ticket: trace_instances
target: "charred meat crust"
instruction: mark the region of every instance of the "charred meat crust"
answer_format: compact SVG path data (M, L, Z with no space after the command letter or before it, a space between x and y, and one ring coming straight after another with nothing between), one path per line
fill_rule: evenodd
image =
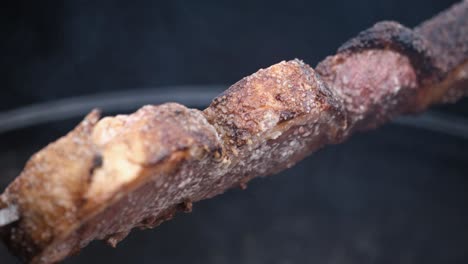
M54 238L79 220L74 212L78 211L78 206L83 203L83 196L89 185L90 173L94 165L95 149L90 140L90 135L100 116L99 111L93 111L70 133L37 153L29 160L20 176L10 185L1 198L9 204L16 204L19 208L20 220L7 228L3 228L3 238L10 249L24 260L29 260L50 244Z
M453 102L468 94L468 89L462 85L468 81L467 65L468 61L468 0L456 5L413 30L405 27L395 22L381 22L362 32L356 37L343 44L336 55L328 57L317 66L317 71L332 90L336 90L345 103L351 127L357 130L373 128L393 118L398 114L420 112L432 104L439 103ZM409 66L404 60L409 60Z
M277 63L266 70L260 70L256 73L241 80L215 99L210 106L204 112L208 120L215 126L227 145L233 145L240 147L249 143L256 138L264 136L265 132L269 133L276 125L301 116L306 115L319 117L320 113L330 112L344 120L345 113L342 104L333 93L322 81L312 68L299 60Z
M150 204L142 200L137 207L132 199L120 207L114 207L123 196L159 176L168 175L157 189L167 197L172 197L166 204L159 206L166 208L177 201L188 204L186 197L176 198L175 194L165 192L166 188L177 189L178 182L189 174L185 173L175 178L182 164L189 160L195 162L205 159L212 159L216 163L221 148L216 132L199 111L190 109L176 103L171 103L159 106L146 106L130 116L119 116L112 119L106 118L98 122L98 114L93 112L73 131L33 156L21 175L8 188L2 197L6 205L15 204L19 206L22 218L13 225L3 228L3 237L14 253L25 261L35 263L54 263L75 252L95 238L103 239L108 238L114 245L131 229L155 214L158 219L167 219L157 210L150 211ZM121 209L124 215L117 219L109 218L103 219L99 217L110 206L114 210ZM162 201L161 197L155 201Z
M329 86L334 90L344 103L348 119L349 128L346 134L351 134L356 130L362 130L372 128L384 123L399 114L419 107L415 101L417 101L419 91L416 73L408 58L399 53L389 50L375 50L371 49L362 51L357 53L340 53L334 56L329 57L317 66L317 70Z
M247 181L257 176L267 175L293 165L306 155L327 144L339 142L347 125L343 106L309 66L298 60L281 63L260 71L230 88L224 95L223 101L217 100L203 112L172 103L156 106L147 106L130 115L105 118L94 124L86 134L86 140L93 151L76 162L89 164L77 166L85 169L81 182L86 183L86 189L80 192L80 198L62 213L70 215L73 220L57 229L55 225L42 225L42 218L52 218L58 223L64 218L51 214L59 208L52 208L52 212L40 208L35 210L32 204L21 209L25 216L18 222L19 227L4 238L13 246L29 252L15 251L26 260L33 263L54 263L79 250L95 239L103 239L114 245L128 234L133 227L151 227L171 217L177 211L191 211L192 202L212 197L234 186L244 185ZM36 170L27 169L8 189L5 198L9 203L23 204L23 200L40 200L44 203L61 200L62 193L42 199L40 193L25 193L31 181L35 181ZM69 135L58 141L64 143L52 145L57 153L67 153L71 151L69 144L77 141L75 136L80 126ZM33 167L39 165L48 168L64 167L61 159L38 163L34 158L30 162ZM81 175L70 174L62 180L71 182L81 179ZM41 217L25 217L28 212L40 209ZM229 122L234 115L241 118L234 120L235 129ZM47 148L35 155L42 156L49 153ZM51 234L45 241L39 238L44 234ZM18 237L20 231L28 237ZM241 129L245 134L238 133L236 129ZM237 133L237 141L232 140ZM93 173L91 178L86 174Z
M468 1L465 0L460 3L457 3L447 10L440 13L440 14L416 27L414 31L415 33L424 37L432 50L432 55L436 60L438 66L445 72L451 71L466 60L468 56L468 42L467 38L468 34Z
M414 29L407 28L396 22L379 22L371 28L362 32L356 37L348 41L338 49L338 54L354 54L372 49L383 50L391 50L400 53L408 58L417 74L419 85L426 87L436 85L446 79L454 79L457 84L435 88L444 92L430 91L434 94L427 99L421 98L420 101L433 100L433 102L424 102L419 104L424 108L431 103L441 103L452 102L468 94L468 89L462 88L459 84L467 81L468 77L458 77L465 72L466 66L460 67L460 65L468 63L468 1L464 0L439 14L433 18L424 22ZM458 76L453 76L456 70Z
M444 81L443 87L438 89L445 91L437 94L438 103L442 103L453 102L468 94L468 89L466 85L468 81L468 0L462 2L454 5L434 18L423 23L415 29L415 32L425 37L430 46L437 65L445 74L445 79L449 79L449 81ZM443 96L438 96L440 94Z
M418 79L422 81L429 79L432 81L439 81L443 76L443 72L436 65L433 52L425 38L411 29L407 28L396 22L385 21L377 23L372 27L358 34L358 36L346 42L338 49L338 53L356 53L373 49L384 50L392 50L402 54L409 59L418 75Z

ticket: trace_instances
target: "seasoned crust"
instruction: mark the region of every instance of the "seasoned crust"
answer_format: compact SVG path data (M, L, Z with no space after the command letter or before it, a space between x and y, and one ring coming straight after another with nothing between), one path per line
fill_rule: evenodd
M103 166L95 171L93 179L85 196L89 200L93 200L99 205L99 197L107 195L111 189L119 190L122 185L134 180L133 175L139 174L142 168L149 168L167 160L176 152L186 152L189 157L197 159L203 159L205 155L221 155L222 148L215 130L198 110L188 109L184 106L174 103L169 103L157 106L144 106L132 115L105 118L98 123L93 133L94 142L99 148L103 157ZM106 164L110 158L114 161L119 160L117 164ZM109 183L109 177L121 177L114 180Z
M333 113L337 120L343 120L345 115L342 103L324 83L311 67L297 59L287 62L283 61L266 69L261 69L256 73L243 79L214 99L210 106L204 112L207 118L217 129L227 144L240 147L259 137L273 137L274 127L295 118L307 115L318 120L320 115L326 113ZM331 141L339 141L339 135L330 135ZM265 135L266 131L271 135Z
M441 80L442 72L435 65L431 50L423 37L411 30L395 22L381 22L362 32L356 37L348 41L339 48L336 55L330 56L318 64L316 70L328 85L344 102L348 116L350 129L348 133L358 130L362 130L374 128L390 120L400 113L416 112L426 108L430 103L429 89L420 89Z
M468 1L463 1L413 30L405 27L395 22L379 22L369 29L362 32L356 37L348 41L340 47L336 55L330 56L318 64L317 71L328 85L343 99L349 117L351 130L359 130L373 128L393 118L398 114L419 112L434 104L440 103L453 102L468 94L468 32Z
M74 165L84 170L78 175L72 174L65 178L68 182L77 181L86 185L80 185L79 195L59 213L70 216L71 221L64 225L48 225L34 231L27 228L34 219L27 215L34 211L41 215L49 214L41 207L36 208L22 207L19 226L11 229L14 233L18 231L32 237L16 239L9 233L5 238L12 247L33 249L30 253L16 252L32 263L53 263L77 251L95 239L106 239L112 246L122 239L135 227L152 227L170 218L179 210L190 211L192 202L212 197L234 186L243 186L251 179L257 176L267 175L293 165L306 155L329 143L339 143L346 128L347 122L342 105L308 65L296 60L281 63L260 71L233 86L222 95L223 101L217 100L203 112L172 103L156 106L145 106L133 114L105 118L98 122L86 120L83 124L92 124L83 135L81 125L64 138L53 144L55 152L62 154L73 152L76 147L70 148L73 142L86 142L90 154L76 157L73 164L65 163L60 159L38 160L34 157L23 173L6 191L13 195L3 195L8 204L17 203L21 205L24 200L41 200L42 204L62 200L61 193L51 197L41 197L41 193L25 193L29 190L26 182L41 180L30 167L41 166L49 168L60 168L60 175L67 175ZM54 224L64 220L60 215L51 215ZM242 117L234 120L235 128L228 122L233 114ZM49 147L39 152L36 156L50 155ZM37 237L48 233L53 234L44 241ZM246 96L248 94L260 98L257 103ZM232 142L229 137L232 133L240 135ZM250 107L254 107L253 115L247 118ZM246 134L237 133L234 129L239 129ZM35 247L24 246L25 241ZM85 136L77 139L77 134Z
M132 162L146 166L150 166L159 162L165 159L175 151L186 150L190 149L194 154L198 153L196 148L201 148L208 152L212 152L220 148L215 132L199 110L189 109L182 105L175 103L167 103L158 106L148 105L141 108L133 114L125 116L107 117L102 119L96 126L93 132L93 142L104 151L109 147L119 144L125 145L126 150L123 154ZM153 143L158 141L158 145Z
M83 195L88 188L90 174L93 168L96 150L90 139L90 135L99 118L99 111L93 111L72 131L67 135L46 147L41 151L33 155L18 178L11 184L2 196L2 200L8 205L12 204L16 205L21 213L21 219L8 228L3 230L3 237L10 249L25 260L29 259L37 254L63 232L67 230L79 220L76 213L83 201Z
M434 58L437 65L445 74L444 84L437 89L439 90L433 97L433 102L438 103L443 103L454 102L464 96L468 95L468 5L468 1L464 0L438 15L432 19L423 23L415 29L416 33L422 35L426 39L430 46Z
M468 34L468 0L461 1L463 2L455 4L450 8L431 19L424 22L414 29L415 34L423 36L430 47L432 51L432 55L436 60L437 65L446 73L451 71L459 65L465 62L465 61L468 56L468 42L467 38Z
M219 180L219 186L226 186L237 185L244 187L247 182L254 177L269 175L285 168L291 167L305 156L328 144L341 142L344 138L348 122L341 99L325 85L311 67L299 60L284 61L259 71L235 84L215 99L212 104L203 112L207 119L216 129L223 140L230 165L229 174Z
M144 208L151 206L144 202L137 206L131 201L120 208L125 215L113 224L109 219L104 219L104 223L96 224L99 214L124 196L158 176L169 176L179 170L180 164L189 160L198 161L218 156L221 148L216 132L199 111L190 109L178 104L172 103L158 106L145 106L132 115L113 118L106 118L98 122L98 112L93 112L76 128L66 136L34 155L28 163L23 172L1 197L7 205L12 204L18 205L21 213L21 220L8 228L3 237L15 253L31 263L52 263L60 260L98 237L102 239L107 238L114 243L133 227L154 213L160 218L158 211L152 211ZM170 178L157 179L165 183L159 189L171 188L177 191L178 184L173 185L177 180ZM172 198L159 208L168 208L179 200L175 195L165 194ZM90 229L97 232L85 232Z
M405 27L396 22L381 22L362 32L356 37L348 41L339 48L337 55L344 56L371 50L390 50L400 53L409 59L416 73L420 87L418 97L414 102L417 106L412 112L418 112L432 104L454 102L464 96L468 95L468 89L465 85L468 81L467 67L468 61L468 1L464 0L439 14L433 18L424 22L413 30Z
M349 129L348 133L358 130L373 128L390 120L398 114L411 111L418 108L417 95L420 92L418 82L417 75L408 58L402 54L389 50L374 50L370 49L354 53L340 53L334 56L329 57L317 66L317 70L326 82L337 94L343 100L349 120Z
M429 44L425 38L411 29L405 27L397 22L390 21L378 22L372 27L359 33L356 37L346 42L338 49L338 53L342 53L355 54L363 51L374 50L389 50L397 52L408 58L417 74L420 81L427 81L428 78L431 82L441 80L443 72L437 67L433 52Z

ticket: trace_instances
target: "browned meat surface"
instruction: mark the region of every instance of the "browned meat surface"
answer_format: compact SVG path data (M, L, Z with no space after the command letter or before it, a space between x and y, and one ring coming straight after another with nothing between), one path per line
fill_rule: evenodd
M212 197L236 186L244 187L254 177L269 175L292 166L306 156L326 145L339 143L356 131L377 127L400 114L419 112L434 104L457 100L468 92L468 1L464 1L412 30L393 22L382 22L365 31L341 47L336 55L327 58L317 66L316 71L299 60L281 62L244 78L218 97L203 112L174 103L144 107L130 115L101 118L95 110L71 132L34 155L26 165L22 173L1 196L0 207L18 207L19 221L1 228L1 233L9 248L25 262L36 263L55 263L80 250L94 239L104 239L114 246L128 234L133 227L151 228L170 218L179 210L190 211L193 202Z

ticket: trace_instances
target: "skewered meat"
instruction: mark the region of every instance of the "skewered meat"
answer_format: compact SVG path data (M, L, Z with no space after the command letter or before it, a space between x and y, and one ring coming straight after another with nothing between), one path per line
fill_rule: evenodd
M244 187L251 178L269 175L290 167L306 156L326 145L340 143L356 131L374 128L401 114L420 112L433 104L455 101L468 93L468 1L464 1L412 30L393 22L382 22L363 32L342 46L336 55L328 57L314 70L299 60L281 62L243 79L218 96L204 112L173 103L144 107L130 115L100 118L98 111L93 111L73 131L32 156L21 174L1 195L0 208L17 208L19 220L1 228L2 237L12 251L24 261L32 263L55 263L80 250L94 239L107 240L113 247L128 234L133 227L152 228L169 219L178 211L190 211L193 202L212 197L236 186Z

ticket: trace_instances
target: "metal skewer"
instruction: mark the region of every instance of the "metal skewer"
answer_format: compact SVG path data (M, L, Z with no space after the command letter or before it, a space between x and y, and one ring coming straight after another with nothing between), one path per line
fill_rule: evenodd
M0 209L0 227L2 227L6 225L8 225L15 222L19 220L19 214L17 206L13 205L6 208Z

